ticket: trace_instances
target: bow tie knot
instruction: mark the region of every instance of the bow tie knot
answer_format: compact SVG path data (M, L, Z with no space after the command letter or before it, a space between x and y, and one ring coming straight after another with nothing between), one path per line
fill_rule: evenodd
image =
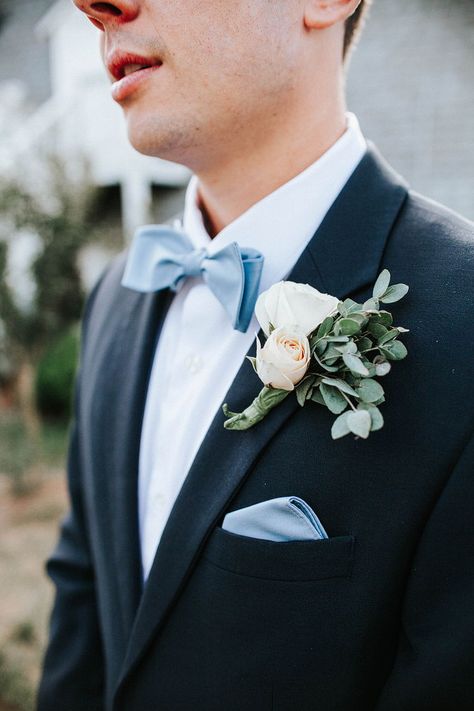
M188 277L195 277L200 276L203 268L203 263L208 255L206 248L191 251L182 255L182 262L181 262L183 274Z
M211 255L205 248L195 248L190 238L183 232L167 225L150 225L138 229L134 237L128 257L122 282L123 286L142 292L158 291L167 288L178 291L186 278L201 276L209 288L225 309L233 324L234 329L245 332L248 328L256 302L264 258L256 249L240 247L235 241Z

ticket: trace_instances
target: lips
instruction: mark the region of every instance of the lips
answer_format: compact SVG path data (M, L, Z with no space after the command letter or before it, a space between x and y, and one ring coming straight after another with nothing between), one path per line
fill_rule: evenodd
M162 64L161 59L154 57L146 57L129 53L115 51L108 56L106 64L109 72L115 81L112 86L112 95L113 99L119 102L126 98L145 80L152 74L156 72Z
M106 64L108 71L115 80L118 81L131 74L152 67L160 66L162 63L160 59L155 57L146 57L134 54L115 51L108 56Z

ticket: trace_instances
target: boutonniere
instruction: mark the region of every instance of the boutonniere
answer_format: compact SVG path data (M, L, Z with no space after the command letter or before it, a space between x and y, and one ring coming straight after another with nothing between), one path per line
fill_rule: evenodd
M397 302L409 292L406 284L390 284L390 272L386 269L381 272L374 285L372 298L361 304L347 298L341 302L337 297L321 293L311 286L287 281L279 282L260 295L254 311L267 339L262 346L257 336L256 356L249 359L264 386L253 402L241 413L231 412L225 403L222 408L227 418L223 427L233 430L245 430L255 425L293 391L300 406L315 402L327 408L337 416L331 428L332 439L337 439L350 433L366 439L371 431L382 429L384 422L378 406L385 401L384 390L378 379L390 373L392 362L406 358L407 349L399 339L400 334L408 332L406 328L394 326L391 313L380 305Z

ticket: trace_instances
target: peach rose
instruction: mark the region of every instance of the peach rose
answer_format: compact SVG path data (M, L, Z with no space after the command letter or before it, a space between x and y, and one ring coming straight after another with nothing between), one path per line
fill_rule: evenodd
M256 372L265 385L278 389L290 391L294 390L294 386L303 378L309 366L311 357L309 341L305 334L300 330L290 327L282 326L273 330L262 348L257 337L257 351L255 364Z

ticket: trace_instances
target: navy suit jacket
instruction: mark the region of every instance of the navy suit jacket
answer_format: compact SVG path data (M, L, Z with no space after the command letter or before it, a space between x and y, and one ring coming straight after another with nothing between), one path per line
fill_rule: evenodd
M349 436L334 442L329 433L335 416L316 403L301 408L289 397L258 425L246 432L225 431L222 411L217 412L170 515L145 589L141 584L137 507L138 454L145 399L154 350L171 293L142 294L120 287L126 252L112 263L92 293L84 313L82 349L68 467L71 509L47 568L57 590L39 695L38 711L266 711L465 711L474 709L474 474L473 405L474 225L409 190L371 146L288 277L341 297L365 301L381 268L389 268L393 281L410 284L409 294L392 308L396 323L410 329L403 339L410 353L385 378L384 428L364 440ZM320 541L270 542L227 533L220 525L226 512L290 493L304 498L321 518L330 538ZM235 411L247 405L262 385L245 360L225 399Z

